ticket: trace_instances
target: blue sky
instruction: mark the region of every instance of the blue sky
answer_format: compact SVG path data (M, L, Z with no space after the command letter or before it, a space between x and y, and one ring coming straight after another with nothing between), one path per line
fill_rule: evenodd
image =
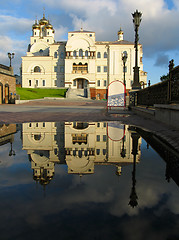
M140 36L140 42L143 46L143 54L144 71L148 71L148 80L150 79L152 84L156 83L160 81L160 76L168 72L168 64L169 60L174 59L175 65L179 65L179 0L173 0L99 0L37 0L12 0L0 0L1 7L0 12L0 63L8 65L10 60L7 57L7 52L15 52L15 59L13 60L14 72L18 75L21 62L21 57L26 54L27 47L30 41L31 31L34 20L42 18L44 7L45 9L46 18L49 18L56 31L55 38L57 41L62 40L67 40L67 31L78 30L82 25L85 30L91 30L96 32L96 40L117 40L117 32L121 26L123 28L125 40L134 41L134 32L131 14L137 9L143 13L142 20L139 32Z

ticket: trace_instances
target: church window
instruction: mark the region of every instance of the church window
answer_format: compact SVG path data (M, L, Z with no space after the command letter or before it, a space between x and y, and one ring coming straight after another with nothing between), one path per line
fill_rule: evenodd
M49 31L48 34L49 36Z
M29 80L29 86L31 86L31 80Z
M106 135L103 135L103 142L106 142Z
M108 85L107 84L107 81L105 79L104 81L104 86Z
M97 127L100 127L100 123L97 123Z
M96 138L97 142L101 141L100 140L100 135L97 135Z
M41 72L41 70L39 66L35 66L34 68L34 72Z
M43 127L45 127L45 122L43 122Z
M47 42L49 42L49 39L47 39Z
M57 52L54 52L54 58L57 58Z
M96 154L99 155L100 155L100 149L96 149Z
M82 57L83 55L83 50L81 48L79 51L79 56Z
M103 155L106 155L106 149L103 149Z
M104 52L104 58L107 58L107 54L108 53Z
M101 72L101 66L97 66L97 72Z
M73 51L73 56L76 57L77 53L76 55L76 50Z
M45 86L45 80L43 80L42 83L43 86Z
M36 31L35 34L36 36Z
M91 37L92 37L92 34L88 35Z
M99 51L97 54L97 58L101 58L101 53Z
M107 72L107 66L104 66L104 72Z
M85 51L85 56L88 57L88 50Z
M38 87L38 80L36 80L36 87Z
M34 140L39 141L40 141L41 137L41 134L35 134L34 136Z
M97 80L97 85L99 88L100 84L100 80Z
M34 43L36 43L36 39L34 39Z

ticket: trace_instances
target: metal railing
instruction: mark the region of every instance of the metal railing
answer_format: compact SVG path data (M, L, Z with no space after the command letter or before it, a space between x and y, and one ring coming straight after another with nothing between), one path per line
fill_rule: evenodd
M173 68L173 61L174 60L170 61L169 70L169 79L141 90L135 92L131 92L130 95L130 105L133 106L137 105L152 106L155 104L162 104L179 103L179 66ZM171 67L171 63L172 61L172 65Z

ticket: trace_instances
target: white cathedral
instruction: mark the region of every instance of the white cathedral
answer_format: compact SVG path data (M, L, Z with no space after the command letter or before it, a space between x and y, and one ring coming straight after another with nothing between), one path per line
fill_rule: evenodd
M113 81L118 80L124 83L124 72L125 70L126 90L127 94L131 88L133 81L133 68L135 64L135 52L134 43L123 39L123 32L120 28L117 41L96 41L95 36L95 32L87 31L83 30L68 32L68 40L57 42L54 39L55 30L43 14L43 18L38 21L36 20L32 27L32 34L26 56L22 56L22 88L67 88L80 89L87 88L89 89L91 98L102 99L106 99L108 85ZM143 88L147 83L147 73L143 71L143 66L142 59L143 53L141 44L139 44L138 63L140 70L140 83ZM124 70L122 56L127 53L127 61Z

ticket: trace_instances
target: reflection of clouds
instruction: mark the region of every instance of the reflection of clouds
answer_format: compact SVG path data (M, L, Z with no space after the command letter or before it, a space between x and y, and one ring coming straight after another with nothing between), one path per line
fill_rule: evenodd
M4 161L14 162L7 168L2 166L0 169L0 184L1 188L0 195L1 199L0 204L1 213L0 224L0 229L2 232L2 236L5 236L5 229L13 229L16 222L16 228L14 232L10 231L6 232L6 239L19 234L19 232L24 232L28 229L34 230L38 229L42 229L39 240L47 232L52 230L55 223L58 227L53 231L60 231L63 240L65 221L68 222L68 233L72 227L78 229L80 224L80 229L87 229L85 233L89 233L89 229L85 225L88 218L93 214L93 220L94 228L104 233L109 230L111 236L117 234L119 230L124 239L133 239L142 240L146 238L155 239L163 239L170 235L170 226L164 225L172 220L172 234L177 235L178 225L177 215L179 212L178 199L179 195L176 184L172 182L169 184L164 180L165 170L165 164L159 161L157 155L151 150L147 152L142 144L142 154L140 163L136 167L136 190L138 197L139 206L133 209L128 205L132 184L132 165L123 167L121 177L115 175L115 166L95 166L95 174L91 175L86 175L81 178L76 175L67 175L67 166L55 164L55 175L52 182L45 188L46 196L44 198L44 191L42 186L36 184L32 177L32 170L27 155L27 151L21 151L19 145L14 144L15 149L18 153L14 158L8 158ZM8 147L4 146L1 152L5 158ZM163 220L163 226L160 222L161 216ZM28 237L33 236L33 230ZM100 220L102 225L100 225L98 220ZM108 239L107 236L102 239Z

